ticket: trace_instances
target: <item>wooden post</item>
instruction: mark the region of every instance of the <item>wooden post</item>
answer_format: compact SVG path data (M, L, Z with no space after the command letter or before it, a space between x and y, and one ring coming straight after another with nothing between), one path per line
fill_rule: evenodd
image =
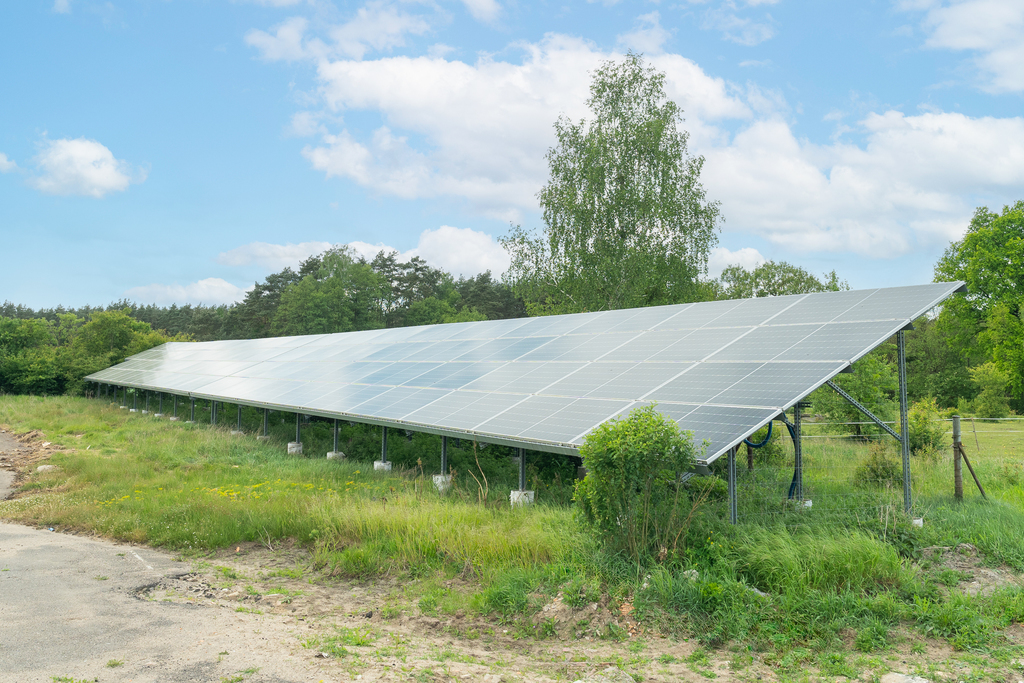
M962 462L961 457L962 448L961 437L961 420L959 415L952 416L953 432L952 442L953 452L954 490L955 501L963 501L963 496Z

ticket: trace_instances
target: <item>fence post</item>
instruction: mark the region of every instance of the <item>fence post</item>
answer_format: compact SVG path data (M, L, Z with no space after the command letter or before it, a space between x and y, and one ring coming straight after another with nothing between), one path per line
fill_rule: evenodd
M963 501L963 489L962 468L961 451L962 447L961 438L961 419L959 415L952 416L953 432L952 443L953 453L954 489L954 495L956 501Z

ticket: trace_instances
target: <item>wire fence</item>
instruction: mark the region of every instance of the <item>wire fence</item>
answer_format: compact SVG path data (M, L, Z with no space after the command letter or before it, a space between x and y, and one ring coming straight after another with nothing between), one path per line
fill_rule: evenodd
M785 430L778 430L768 446L757 450L741 444L736 455L737 513L739 523L777 520L787 525L811 523L816 520L847 521L852 524L887 524L904 513L903 478L900 444L888 434L843 434L838 431L861 423L803 422L802 467L796 468L794 445ZM1002 487L1016 488L1016 495L1024 495L1024 430L1015 429L1024 418L977 421L973 429L969 419L962 420L962 440L986 489L998 490ZM914 517L920 517L928 506L953 495L953 457L951 432L947 432L941 447L911 455L910 462ZM727 458L723 457L712 466L721 479L727 478ZM965 490L974 487L965 483Z

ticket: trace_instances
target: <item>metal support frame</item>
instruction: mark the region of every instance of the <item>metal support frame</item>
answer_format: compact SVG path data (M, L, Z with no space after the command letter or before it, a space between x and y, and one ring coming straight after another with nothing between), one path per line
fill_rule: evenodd
M904 507L905 513L910 514L912 506L909 428L907 389L905 331L901 330L896 333L897 341L897 357L899 388L900 430L899 434L886 424L866 407L829 379L826 384L901 444L901 451Z
M217 425L217 400L211 400L211 425Z
M737 487L736 456L738 447L734 446L728 450L728 491L729 499L730 521L733 525L738 523Z
M521 448L518 448L519 466L519 490L521 491L526 490L526 472L525 449Z
M190 422L194 423L195 419L195 399L193 396L190 401Z
M268 434L268 425L269 409L264 408L263 412L262 429L262 434L265 438Z
M163 408L164 392L159 392L159 404L158 411L162 416L163 412Z
M295 443L301 443L301 428L300 421L301 417L300 413L296 413L295 434Z
M149 413L150 405L150 399L151 393L148 389L146 392L145 410L148 414Z
M388 463L387 454L388 429L385 425L382 429L381 462Z
M237 408L237 425L236 430L240 432L242 431L242 405L238 403Z
M133 406L132 410L137 412L138 406L138 391L133 389Z
M447 474L448 470L448 459L447 455L448 443L448 436L441 436L441 475Z
M336 417L333 421L333 447L332 452L337 453L338 451L339 427L339 422Z
M911 513L912 505L909 436L908 405L907 392L905 332L901 329L897 334L897 351L899 382L901 441L903 475L904 508L907 515Z
M172 416L176 418L177 416L177 405L178 403L177 398L178 398L176 394L174 394L173 397L173 411Z
M894 438L899 441L901 439L899 434L888 426L865 406L859 402L833 382L830 380L825 383L847 401Z

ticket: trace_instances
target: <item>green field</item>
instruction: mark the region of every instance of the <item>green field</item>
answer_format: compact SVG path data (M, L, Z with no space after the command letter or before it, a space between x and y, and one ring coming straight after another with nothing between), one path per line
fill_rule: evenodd
M1024 568L1024 422L977 423L977 447L970 422L965 423L965 444L989 498L983 501L965 468L965 502L953 501L951 452L913 457L914 517L924 518L919 529L903 514L900 483L865 480L865 462L888 463L894 454L848 438L808 439L804 448L806 508L787 499L793 464L786 440L775 462L757 462L750 472L741 452L739 481L740 525L729 526L723 488L696 512L680 557L640 567L605 553L571 508L571 483L543 468L534 471L539 503L528 508L510 509L507 495L514 482L515 466L464 444L453 491L442 497L431 486L432 464L423 462L388 474L373 473L371 461L379 457L379 443L352 439L347 461L327 460L320 453L330 449L329 425L311 426L302 438L313 457L286 456L283 443L294 436L294 422L276 420L271 441L230 434L227 427L173 423L126 411L102 401L66 398L0 397L0 423L13 432L39 431L60 448L49 460L60 469L28 475L20 497L0 504L0 518L151 544L195 556L242 541L270 543L291 538L311 549L312 571L322 578L400 577L433 610L463 610L527 627L542 603L557 594L588 601L600 595L636 606L635 614L646 627L674 637L695 637L707 647L745 648L784 673L811 666L825 672L836 657L911 655L936 639L964 656L982 656L993 678L1006 673L1022 651L1008 627L1024 620L1024 592L1016 582ZM963 542L977 548L977 566L997 568L1011 580L974 595L970 569L952 569L942 558ZM440 602L430 592L443 578L465 573L468 565L477 582L472 590Z

